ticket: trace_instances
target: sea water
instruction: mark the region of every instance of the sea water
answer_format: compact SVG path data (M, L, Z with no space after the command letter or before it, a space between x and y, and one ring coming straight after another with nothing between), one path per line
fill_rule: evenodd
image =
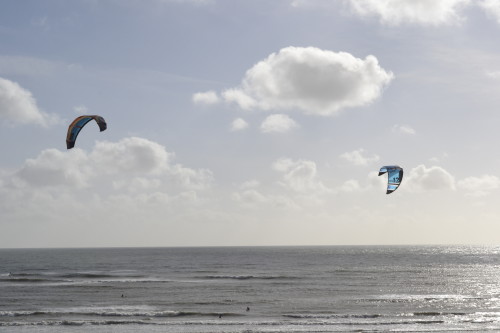
M224 247L202 248L119 248L95 249L0 249L0 332L246 332L457 332L462 331L475 332L500 331L500 247L454 246L340 247Z

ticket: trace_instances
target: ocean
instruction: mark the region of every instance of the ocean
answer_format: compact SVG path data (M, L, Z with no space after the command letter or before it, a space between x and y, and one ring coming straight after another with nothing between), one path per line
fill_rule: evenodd
M154 248L44 249L0 249L0 332L18 333L23 332L190 332L239 332L243 333L284 332L473 332L500 331L500 247L462 246L327 246L323 247L242 247Z

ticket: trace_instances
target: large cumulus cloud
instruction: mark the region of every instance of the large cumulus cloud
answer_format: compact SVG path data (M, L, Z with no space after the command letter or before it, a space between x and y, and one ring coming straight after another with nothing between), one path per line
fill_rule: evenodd
M393 78L393 74L380 66L376 57L369 55L363 60L345 52L335 52L312 47L286 47L262 60L247 71L240 86L225 90L221 95L226 102L234 102L243 109L280 110L299 110L307 114L324 115L332 115L345 108L367 105L380 97L384 88Z
M17 247L36 246L89 246L174 244L183 230L185 239L193 227L185 227L186 222L195 223L204 219L211 211L209 191L213 195L213 176L211 170L191 168L175 162L175 156L159 143L139 137L129 137L115 142L97 142L91 150L87 151L77 148L70 150L47 149L13 169L0 169L0 224L5 232L0 237L2 243ZM11 241L9 235L18 237Z
M55 189L59 192L66 190L70 194L76 190L91 187L95 189L106 187L108 192L112 189L134 188L138 191L154 189L172 194L184 191L194 191L206 188L210 185L213 177L211 172L205 169L197 170L183 166L172 162L174 154L167 152L164 146L149 140L137 137L129 137L116 142L97 142L92 151L88 153L77 148L67 152L63 152L56 149L48 149L41 152L37 157L27 160L19 169L4 177L4 182L14 189L20 189L33 190L38 188Z
M40 246L115 246L163 244L173 244L178 241L180 233L189 242L188 236L193 231L186 224L204 221L213 209L209 202L213 193L213 175L209 170L191 168L174 162L174 155L158 143L138 137L130 137L114 142L98 142L89 152L78 148L67 151L48 149L27 160L20 166L10 170L0 169L0 224L5 232L0 237L2 243L17 247Z

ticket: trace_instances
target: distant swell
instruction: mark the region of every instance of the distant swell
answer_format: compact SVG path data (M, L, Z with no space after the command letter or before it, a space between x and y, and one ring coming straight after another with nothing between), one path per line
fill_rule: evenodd
M416 316L445 316L450 315L459 316L463 316L467 315L467 313L459 312L414 312L413 315Z
M30 326L80 326L89 325L96 326L117 325L140 324L157 324L155 323L148 323L147 321L139 320L127 320L121 321L115 320L93 321L73 321L63 320L61 321L45 321L26 323L28 322L12 322L0 323L0 327Z
M75 272L60 274L62 273L53 272L51 273L9 273L1 276L6 276L12 279L17 281L21 278L26 278L31 280L40 279L63 278L67 279L76 278L87 279L110 278L117 278L130 277L134 278L143 277L145 276L141 274L113 274L97 272ZM10 279L1 279L4 281Z
M49 284L53 285L64 284L91 283L114 283L125 282L130 283L141 282L167 282L165 281L158 281L155 279L148 278L144 275L140 274L129 274L117 273L119 274L96 272L71 272L67 273L47 272L38 272L36 273L9 273L0 275L0 285L4 284L8 285L13 284Z
M68 273L70 274L65 274L61 275L61 277L68 278L91 278L89 279L98 278L110 278L119 277L119 276L107 274L93 273Z
M6 279L1 279L0 282L7 282L26 283L30 283L49 282L67 282L67 280L48 279L44 278L8 278Z
M204 312L173 311L123 311L108 309L97 310L87 309L80 310L72 310L64 311L60 310L38 311L0 311L0 317L24 317L47 316L61 316L74 315L83 316L106 317L138 317L159 318L163 317L167 318L176 317L199 316L210 317L217 317L221 316L229 317L240 316L240 314L234 313Z
M380 314L284 314L283 316L288 318L301 319L329 319L342 318L346 319L351 318L359 318L361 319L378 318L383 316Z
M378 314L284 314L283 316L288 318L301 319L339 319L343 318L345 319L354 318L365 319L386 317L388 315ZM402 314L399 315L399 317L427 317L450 316L465 316L470 314L462 312L436 312L430 311L428 312L417 312Z
M284 276L264 276L244 275L205 275L207 276L202 276L198 278L205 279L219 279L240 280L253 280L251 279L260 280L280 280L295 279L294 277Z

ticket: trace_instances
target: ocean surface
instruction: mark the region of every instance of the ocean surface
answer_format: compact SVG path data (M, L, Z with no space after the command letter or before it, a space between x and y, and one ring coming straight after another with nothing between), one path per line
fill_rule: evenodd
M500 331L500 247L449 246L339 247L242 247L198 248L120 248L96 249L0 249L0 332L220 332L461 332L475 332Z

